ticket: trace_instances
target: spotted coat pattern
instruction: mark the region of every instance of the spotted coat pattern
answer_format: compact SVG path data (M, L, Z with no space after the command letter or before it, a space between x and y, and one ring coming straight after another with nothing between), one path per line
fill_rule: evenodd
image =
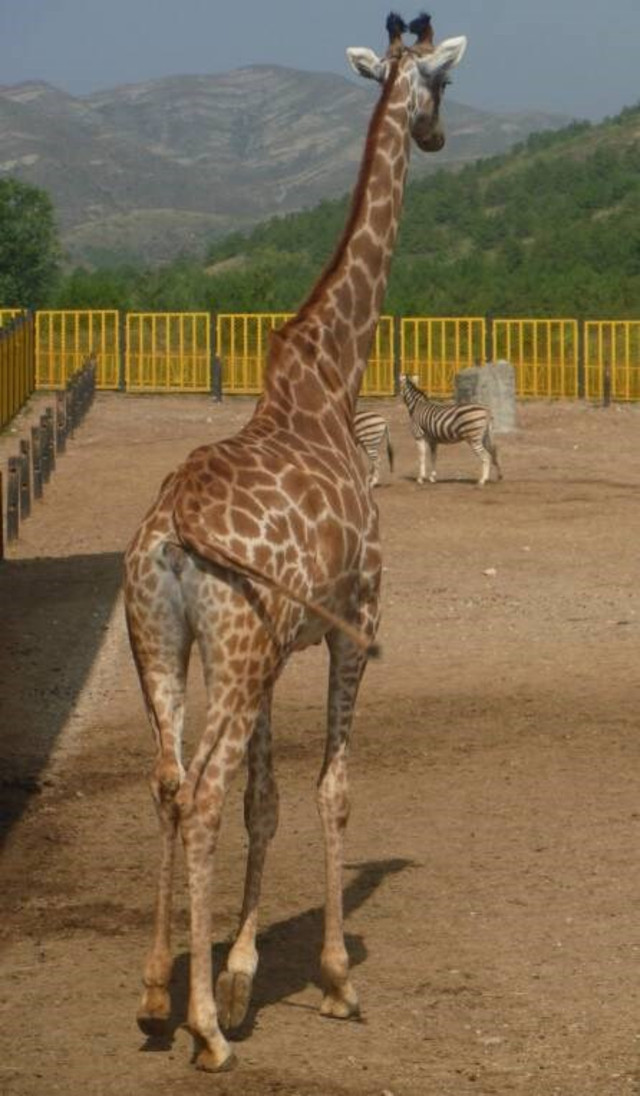
M436 97L428 89L418 92L414 72L416 52L396 48L385 59L384 87L371 122L350 215L336 253L297 315L271 338L264 392L250 420L237 435L197 449L166 480L127 550L125 560L125 602L130 641L158 751L150 782L162 832L162 855L152 945L145 964L138 1024L149 1036L162 1031L169 1015L171 885L176 835L179 830L186 855L191 909L191 959L188 1025L196 1040L196 1065L210 1071L228 1068L234 1059L222 1029L236 1028L245 1017L257 964L256 937L259 894L267 846L277 827L278 798L271 756L270 708L273 688L291 652L325 640L330 652L327 740L316 794L326 848L325 934L320 964L325 987L321 1013L346 1019L359 1011L344 942L341 877L343 836L349 812L347 750L356 694L378 625L381 565L377 511L353 433L353 417L362 375L380 312L401 208L412 127L421 148L441 147ZM211 969L213 855L228 787L245 756L249 757L245 815L249 841L243 905L238 933L214 992ZM195 641L199 649L207 693L205 726L188 765L181 757L189 653Z

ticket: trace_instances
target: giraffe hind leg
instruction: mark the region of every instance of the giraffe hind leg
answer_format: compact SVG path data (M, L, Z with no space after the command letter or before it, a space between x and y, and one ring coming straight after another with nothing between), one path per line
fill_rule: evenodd
M166 635L162 650L162 673L159 669L157 638L149 620L137 619L134 627L128 612L129 635L150 722L156 742L156 759L150 779L151 792L161 829L161 858L156 899L152 944L145 961L143 973L143 991L137 1015L138 1026L147 1037L158 1038L165 1034L171 1010L169 987L173 964L171 945L172 890L178 817L175 799L183 777L181 746L189 649L189 642L184 623L175 616L168 641Z
M349 804L347 770L347 749L356 697L367 659L342 635L331 633L328 637L331 658L330 667L327 741L324 761L318 785L318 807L324 835L326 867L325 933L320 963L324 989L320 1012L323 1016L346 1020L360 1015L358 996L349 976L349 959L344 942L342 876L344 835L349 815ZM370 631L375 635L375 626Z
M249 838L244 897L239 930L227 960L226 969L219 975L216 985L216 1006L221 1027L226 1030L237 1028L243 1023L249 1008L253 982L258 964L256 941L259 899L263 872L268 846L276 831L278 820L278 793L273 773L269 696L265 701L248 747L248 776L244 804L245 823Z
M218 1072L232 1068L235 1056L221 1029L213 988L211 953L214 857L224 804L231 781L241 762L255 727L260 710L260 696L252 696L243 686L241 678L221 676L221 682L209 698L206 727L176 799L180 814L180 828L185 854L190 895L191 941L189 1000L187 1026L194 1038L196 1068L209 1072ZM250 990L239 981L231 987L229 1013L236 1019ZM236 694L236 701L229 703L229 694Z

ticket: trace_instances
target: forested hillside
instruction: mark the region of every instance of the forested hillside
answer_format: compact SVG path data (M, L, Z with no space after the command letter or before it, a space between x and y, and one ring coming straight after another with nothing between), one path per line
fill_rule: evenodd
M200 260L209 241L239 229L245 230L271 216L313 207L319 200L338 197L350 186L357 167L376 92L374 88L336 74L306 72L279 66L259 65L224 73L175 76L103 90L78 98L38 80L0 89L0 178L13 177L47 191L54 207L63 245L71 260L96 266L128 261L151 263L168 262L187 252ZM462 105L447 96L444 112L448 140L439 157L415 157L412 169L421 177L444 165L457 165L504 152L533 131L556 129L570 119L537 111L497 114Z
M575 124L558 132L534 135L511 153L464 167L458 172L442 171L409 187L384 310L395 314L468 315L639 316L640 305L640 105L601 125ZM149 272L76 273L62 289L60 304L173 308L205 308L217 311L294 310L317 277L339 236L348 209L346 199L322 203L311 211L272 219L245 235L236 233L211 246L205 265L182 263Z

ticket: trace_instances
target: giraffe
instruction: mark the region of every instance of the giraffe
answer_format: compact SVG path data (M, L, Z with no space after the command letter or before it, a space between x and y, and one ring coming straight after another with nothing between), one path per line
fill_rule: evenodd
M223 1032L239 1027L246 1015L258 960L256 942L259 895L267 848L278 827L278 794L272 765L271 700L278 676L291 653L324 640L329 650L327 738L316 794L325 847L326 900L320 968L324 989L320 1012L342 1020L359 1014L358 996L351 982L343 929L342 884L343 840L349 812L347 756L354 704L379 621L381 561L377 510L353 433L353 418L360 384L381 309L402 203L411 139L424 151L437 151L445 142L438 109L449 69L459 61L467 43L462 37L434 45L430 17L423 14L408 26L394 12L386 19L390 46L381 58L368 48L347 50L354 71L383 85L370 123L348 220L335 253L295 317L271 335L263 392L248 423L234 436L197 448L168 476L125 553L124 598L130 642L157 751L150 782L161 830L162 848L152 944L145 963L138 1025L150 1037L164 1031L170 1012L171 940L171 883L178 830L186 859L191 919L190 980L187 1025L195 1040L196 1067L213 1072L230 1068L236 1059ZM244 804L248 851L240 926L214 990L211 966L213 858L226 792L246 754L248 773ZM199 649L207 696L205 724L190 761L183 765L181 745L189 654L194 641ZM407 29L417 39L408 47L402 38Z

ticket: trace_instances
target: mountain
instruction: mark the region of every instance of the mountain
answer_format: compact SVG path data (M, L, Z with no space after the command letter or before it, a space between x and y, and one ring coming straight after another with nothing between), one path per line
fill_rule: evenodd
M596 317L637 319L640 296L640 103L599 124L574 123L558 131L534 134L504 154L412 181L407 189L384 308L395 315L468 316L472 315ZM198 290L218 311L293 311L308 292L334 247L346 215L345 200L332 200L310 210L271 219L245 233L235 233L211 245L207 257L208 288ZM176 272L172 293L182 287Z
M0 177L11 175L48 190L54 202L63 243L70 262L164 262L181 253L202 254L210 240L278 214L304 209L345 192L353 185L366 130L375 101L375 90L333 74L310 73L274 66L257 66L217 75L175 77L120 87L77 98L40 81L0 88ZM413 177L501 153L536 131L557 129L569 120L563 116L540 113L492 114L448 100L443 110L448 144L436 157L413 157Z

